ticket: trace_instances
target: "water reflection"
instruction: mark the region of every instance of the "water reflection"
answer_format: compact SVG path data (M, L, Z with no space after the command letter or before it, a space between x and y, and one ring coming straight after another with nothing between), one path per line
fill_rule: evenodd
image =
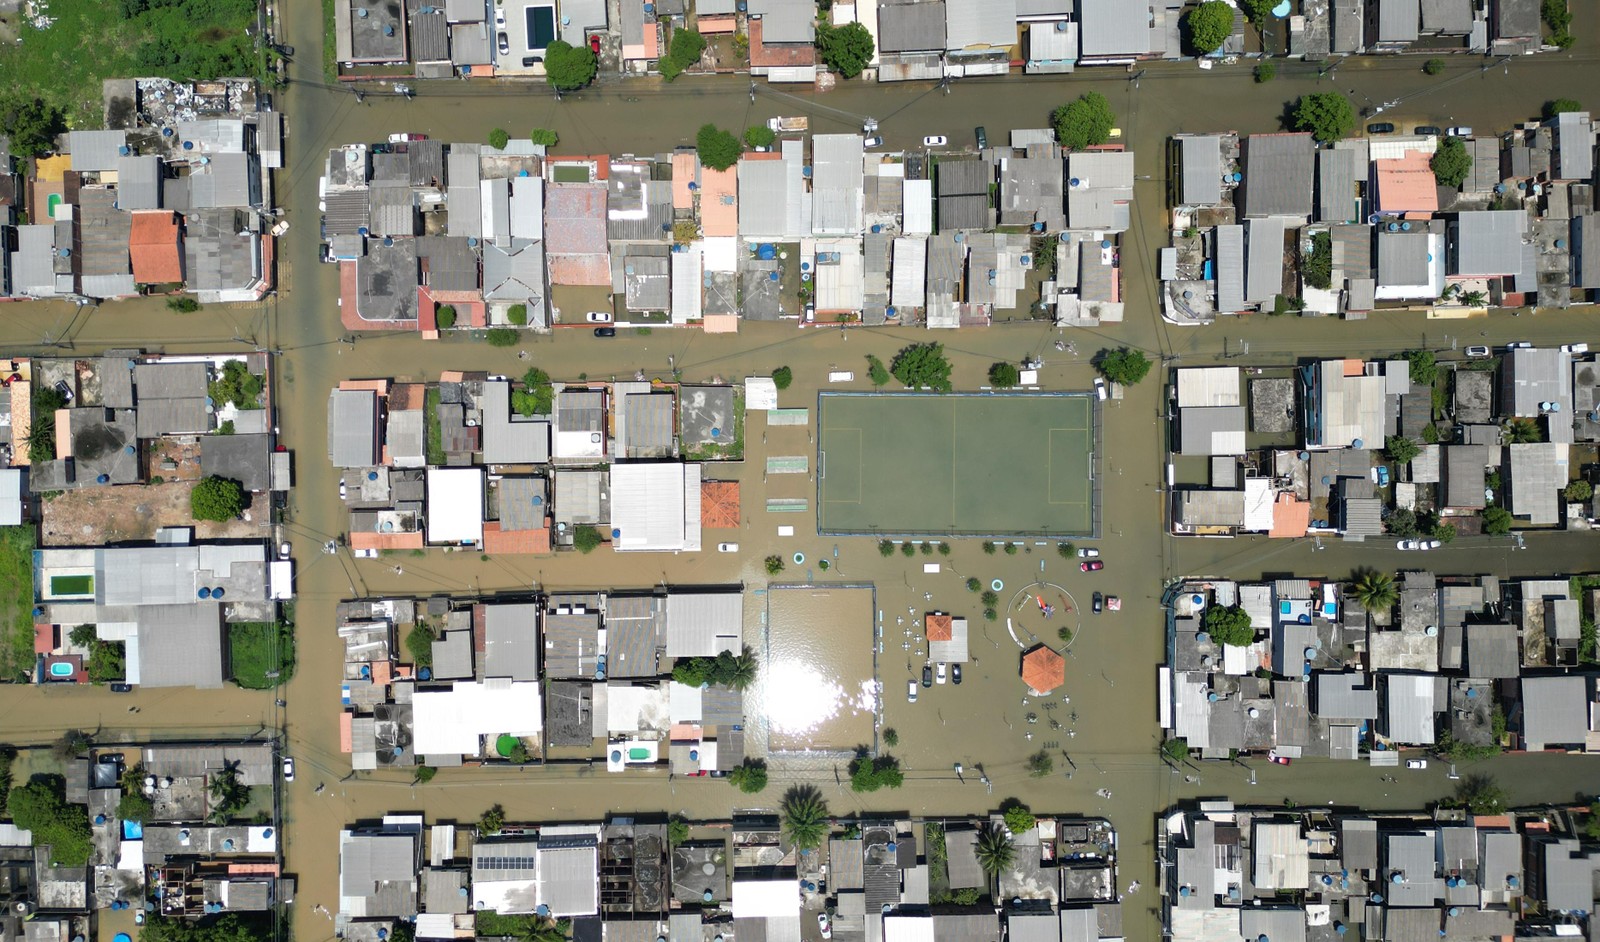
M767 635L758 697L771 751L846 751L872 742L875 700L872 597L871 589L793 589L774 589L768 596Z

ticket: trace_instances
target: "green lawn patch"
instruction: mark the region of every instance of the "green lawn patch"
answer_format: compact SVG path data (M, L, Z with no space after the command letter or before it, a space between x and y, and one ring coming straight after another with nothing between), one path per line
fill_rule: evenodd
M32 670L35 662L33 627L33 575L32 558L35 542L34 529L30 526L0 527L0 631L0 676L15 680Z
M426 438L426 463L432 466L443 466L447 459L442 446L442 429L438 416L438 409L440 402L440 393L437 387L431 387L425 392L424 415Z
M580 165L558 165L553 172L553 178L555 183L590 183L590 176L588 168Z
M229 626L229 646L233 680L240 686L247 689L268 689L288 681L293 675L295 664L294 628L290 623L237 623ZM267 676L274 672L278 673L276 677Z
M206 79L224 76L259 76L261 61L245 29L255 23L255 4L248 0L50 0L48 14L55 22L41 31L22 21L19 42L0 45L0 73L6 76L8 89L43 99L62 108L71 128L97 128L103 125L102 80L159 75L176 79Z

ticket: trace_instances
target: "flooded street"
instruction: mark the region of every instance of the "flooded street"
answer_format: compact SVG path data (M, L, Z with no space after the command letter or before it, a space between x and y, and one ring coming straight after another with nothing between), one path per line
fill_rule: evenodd
M327 391L342 378L436 379L445 368L521 374L517 353L461 338L429 343L412 334L347 338L339 327L335 267L316 263L317 181L327 147L408 129L446 140L481 140L492 126L557 128L563 152L656 153L686 142L707 117L738 128L776 114L810 113L815 131L850 131L872 113L891 148L939 132L961 143L977 123L999 140L1010 127L1040 127L1056 103L1091 87L1109 96L1142 175L1123 262L1128 321L1091 333L1025 322L937 335L906 329L831 331L746 323L735 336L676 329L599 341L583 330L528 337L521 348L554 377L670 376L674 364L686 382L733 380L788 364L796 377L780 404L814 409L829 369L854 369L864 384L866 353L888 360L905 343L935 339L947 345L958 390L979 387L991 362L1039 356L1043 389L1087 390L1090 357L1101 345L1134 344L1175 365L1273 363L1301 357L1527 340L1539 344L1600 336L1600 315L1590 307L1560 314L1433 322L1411 313L1381 313L1364 322L1263 317L1201 329L1168 328L1155 312L1154 257L1164 237L1165 136L1179 130L1275 131L1283 100L1318 87L1315 73L1286 65L1273 85L1253 86L1246 71L1199 77L1190 67L1153 66L1137 88L1114 70L1004 82L958 82L946 96L925 85L857 87L823 96L762 89L751 103L745 79L608 84L556 104L544 90L447 83L423 86L412 103L321 87L317 4L293 0L282 39L302 50L278 105L289 114L289 170L280 172L278 202L289 208L280 293L263 304L172 315L159 303L125 302L84 309L45 303L4 305L0 342L9 353L62 354L134 346L163 351L274 350L282 441L296 453L289 529L297 567L298 668L277 709L273 692L0 688L4 738L20 745L45 743L74 726L108 739L252 735L281 727L300 772L287 790L286 859L300 883L294 930L301 942L328 939L333 925L315 907L337 908L339 828L393 811L466 822L497 802L509 821L594 820L610 812L673 812L724 819L734 807L773 807L790 782L817 783L839 816L863 810L970 815L1015 795L1041 811L1107 815L1120 830L1122 879L1154 886L1154 815L1175 801L1207 795L1251 802L1414 808L1452 791L1442 762L1387 783L1362 763L1211 764L1175 773L1159 762L1155 684L1163 646L1162 583L1183 574L1244 578L1281 573L1341 578L1359 566L1409 562L1389 546L1277 540L1176 540L1162 535L1161 386L1156 376L1104 408L1103 572L1083 574L1048 542L990 556L977 540L957 540L937 575L922 572L923 557L881 556L872 538L817 538L814 514L769 514L766 497L815 498L815 481L798 474L762 478L767 456L815 453L804 428L772 429L752 418L744 464L708 467L706 477L743 483L743 530L715 537L740 541L742 552L491 558L434 550L425 556L363 560L319 551L345 524L326 444ZM859 797L814 762L774 759L768 791L746 797L718 779L669 780L664 771L611 775L599 768L444 770L425 787L389 771L352 776L337 724L342 647L335 633L334 604L356 596L744 583L747 644L761 645L765 611L771 662L762 695L777 714L791 676L834 699L795 702L774 743L846 749L873 736L870 715L856 708L878 608L886 614L882 725L898 731L906 787ZM1573 53L1429 79L1409 60L1347 63L1336 72L1338 88L1380 100L1436 88L1409 101L1394 120L1500 128L1532 116L1552 91L1600 104L1596 42L1585 36ZM1520 576L1563 571L1594 557L1591 536L1552 533L1515 552L1507 539L1463 538L1429 558L1436 571ZM905 684L922 670L895 621L937 609L969 618L971 656L962 685L936 685L908 703ZM1595 788L1596 758L1507 756L1470 767L1496 775L1515 802L1565 801ZM1019 642L1082 623L1066 659L1066 684L1046 701L1024 702ZM862 605L865 590L776 590L765 596L764 556L798 552L835 568L812 576L875 586L876 597ZM1046 621L1011 594L1038 581L1064 587L1076 611ZM1015 630L985 619L966 578L1002 579ZM1128 938L1157 938L1149 891L1126 912ZM1121 596L1122 612L1093 615L1083 609L1094 590ZM1031 779L1024 761L1043 748L1054 758L1051 775ZM805 571L792 563L774 582L800 582ZM1075 340L1079 355L1054 352L1057 337Z

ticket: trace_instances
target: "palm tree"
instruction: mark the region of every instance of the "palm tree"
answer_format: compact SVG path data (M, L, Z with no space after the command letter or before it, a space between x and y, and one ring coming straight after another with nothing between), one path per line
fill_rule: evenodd
M1393 574L1366 569L1357 572L1354 576L1350 588L1351 595L1369 612L1388 611L1399 598Z
M530 925L525 934L521 936L524 942L565 942L570 929L570 922L566 920L543 921Z
M749 688L756 680L758 665L757 659L751 650L747 646L742 653L734 657L728 669L725 681L726 685L736 690L743 691Z
M979 831L975 845L975 855L984 873L991 878L997 877L1000 872L1011 866L1015 858L1015 852L1010 835L1003 830L995 827L991 824L987 824Z
M829 812L826 802L817 789L811 786L797 786L785 794L782 804L782 828L794 846L801 849L813 849L818 847L827 834Z
M1538 424L1533 418L1513 418L1506 422L1503 429L1505 440L1509 443L1536 443L1541 441L1543 437Z

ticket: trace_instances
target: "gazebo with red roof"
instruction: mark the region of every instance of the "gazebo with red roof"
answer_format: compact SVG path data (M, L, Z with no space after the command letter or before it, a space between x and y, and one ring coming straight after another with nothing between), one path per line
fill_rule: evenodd
M1021 675L1033 695L1045 695L1064 684L1064 657L1045 645L1039 644L1022 655Z

